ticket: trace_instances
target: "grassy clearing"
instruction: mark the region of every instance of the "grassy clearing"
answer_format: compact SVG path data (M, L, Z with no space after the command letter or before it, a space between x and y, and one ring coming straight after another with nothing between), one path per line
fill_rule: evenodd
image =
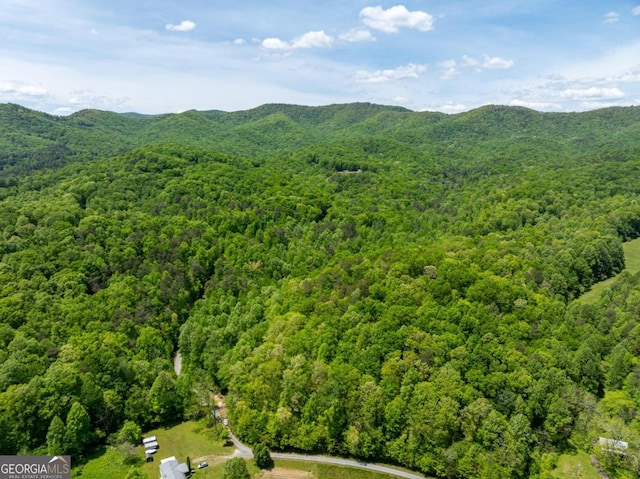
M215 465L214 462L215 456L233 454L234 447L224 447L221 442L213 436L212 431L200 422L189 421L169 428L160 428L147 432L144 436L156 436L161 447L156 454L152 463L145 463L141 470L152 478L157 477L159 464L162 458L173 456L180 462L186 462L188 456L190 458L194 469L199 461L206 461L210 464L209 468L202 469L196 477L203 478L212 477L221 477L212 474ZM142 447L139 454L144 455Z
M632 274L634 274L640 271L640 237L631 241L624 243L623 246L626 267L625 270ZM611 286L616 280L617 276L615 276L595 284L586 292L576 300L583 302L591 302L597 300L602 292Z
M559 479L601 479L601 477L594 467L592 466L589 454L583 451L581 451L575 454L564 454L559 457L556 469L552 472L553 476Z
M290 460L283 460L275 459L276 468L280 468L283 470L304 471L308 473L310 478L315 479L393 479L395 476L354 468L327 464ZM292 472L291 479L300 477ZM281 478L284 479L289 479L288 475Z
M209 463L210 467L198 471L197 478L204 479L221 477L224 464L224 460L215 458L216 456L233 454L234 447L224 447L221 441L214 437L213 432L202 423L190 421L170 427L159 428L145 433L145 436L155 435L161 447L154 457L154 462L144 463L144 449L141 445L134 450L138 461L135 466L123 465L123 456L118 450L112 447L102 448L88 458L86 463L73 469L71 474L77 478L100 479L117 479L124 478L132 467L140 469L150 478L156 478L159 474L158 469L161 458L174 456L181 462L186 462L187 456L191 458L192 467L196 468L198 462L203 460Z
M130 466L123 465L121 455L115 448L102 448L90 456L87 463L76 467L72 459L72 477L78 477L96 479L108 479L125 478Z
M92 479L124 479L131 468L142 470L150 479L158 477L160 460L166 457L175 456L179 462L186 462L187 456L191 459L192 467L196 470L195 479L219 479L223 474L225 459L221 457L233 454L234 448L224 446L203 423L190 421L170 427L160 428L145 432L145 436L155 435L161 447L154 457L154 462L144 463L144 450L140 445L134 452L139 461L133 466L123 464L123 455L114 447L102 447L91 456L85 464L75 467L72 471L72 477ZM301 479L305 477L309 479L392 479L393 476L355 468L291 460L275 460L277 476L263 475L250 459L247 464L252 477L270 479ZM202 461L208 462L209 466L202 469L197 469L197 464Z

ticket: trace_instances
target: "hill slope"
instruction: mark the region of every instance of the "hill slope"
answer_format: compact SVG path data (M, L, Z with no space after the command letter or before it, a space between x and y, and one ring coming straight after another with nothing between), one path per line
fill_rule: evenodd
M551 469L554 455L572 446L589 449L598 436L621 437L631 445L626 457L599 452L609 472L633 468L639 442L640 371L639 277L627 275L597 304L581 305L571 301L596 282L623 270L622 242L640 236L638 108L612 109L580 114L543 114L520 108L489 107L453 116L358 104L311 108L271 104L245 113L196 112L148 117L88 111L60 119L11 105L0 105L0 233L0 453L43 452L80 454L109 437L116 442L136 425L144 429L204 413L201 404L210 389L226 390L235 431L249 443L264 442L273 449L322 452L396 463L439 477L528 477ZM178 348L184 359L183 373L176 379L170 359Z

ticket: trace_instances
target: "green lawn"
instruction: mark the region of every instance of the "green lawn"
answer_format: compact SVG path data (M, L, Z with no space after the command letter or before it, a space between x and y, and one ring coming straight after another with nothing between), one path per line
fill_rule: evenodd
M144 450L142 446L136 448L136 456L140 457L137 467L151 478L156 478L159 474L158 467L162 458L174 456L181 462L186 462L187 456L191 458L194 470L197 465L196 459L207 456L222 455L230 455L234 452L234 447L224 447L220 441L213 437L211 430L199 422L188 421L171 427L161 428L146 432L145 436L155 435L161 447L154 457L154 462L144 463ZM95 479L124 479L131 466L123 464L121 452L112 447L107 447L101 449L89 458L86 464L73 468L73 477ZM210 467L199 470L195 477L202 479L221 477L223 460L216 461L206 457Z
M392 479L397 476L394 476L356 468L333 465L291 460L283 460L277 459L274 466L278 468L292 469L310 472L313 479Z
M638 238L623 244L624 253L626 266L625 270L632 274L634 274L640 271L640 238ZM580 298L576 300L583 302L588 302L595 301L603 291L610 287L616 280L617 276L614 276L598 283L594 284L589 291L585 292Z
M91 456L86 464L79 466L75 465L72 457L72 477L78 477L96 479L108 479L125 478L129 467L122 464L122 459L118 451L113 448L102 448Z
M556 469L553 472L553 476L559 479L601 479L601 477L594 467L592 466L589 454L582 451L575 454L564 454L559 457Z
M123 465L121 452L112 447L102 447L91 456L85 464L74 467L71 477L93 479L124 479L131 468L138 468L151 479L159 477L159 465L162 458L174 456L181 462L186 462L187 455L192 460L192 467L196 470L195 479L216 479L222 477L225 460L214 456L225 456L233 454L234 447L224 447L221 442L212 436L211 430L199 422L190 421L170 427L160 428L145 432L144 436L155 435L161 447L154 457L154 462L148 463L143 462L144 452L142 446L136 448L136 456L140 459L136 466ZM310 472L313 479L393 479L388 475L354 468L299 461L283 460L275 460L276 467ZM246 462L253 477L260 477L259 472L251 460ZM197 470L197 462L203 458L210 466Z

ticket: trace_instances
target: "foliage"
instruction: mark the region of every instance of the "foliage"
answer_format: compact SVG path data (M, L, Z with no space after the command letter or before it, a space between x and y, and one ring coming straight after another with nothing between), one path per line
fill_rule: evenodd
M142 432L140 427L133 421L128 420L124 422L118 434L118 442L122 443L127 442L133 445L136 445L140 443L142 438Z
M233 458L226 461L224 468L223 479L250 479L250 475L245 462L242 458Z
M52 420L48 430L46 439L47 441L47 452L51 455L64 455L66 448L66 428L59 416L55 416Z
M79 402L74 402L68 414L67 418L65 439L66 449L75 454L80 454L91 440L90 418L86 410Z
M520 108L490 107L451 116L363 104L315 108L269 105L242 113L196 112L142 118L88 110L60 119L12 105L0 105L0 431L0 452L7 455L50 448L79 454L111 435L128 436L185 417L196 417L208 405L210 388L226 390L233 429L242 439L268 448L320 452L391 462L439 477L528 477L576 441L587 445L615 428L637 445L639 394L638 277L625 273L596 302L573 302L594 284L621 271L626 266L622 242L640 236L638 107L574 114L543 114ZM177 378L171 360L179 349L185 366Z
M141 471L138 469L133 468L129 470L125 479L147 479L150 477Z
M253 449L254 459L256 466L260 469L272 469L274 466L274 462L272 458L269 450L267 446L263 443L257 443Z

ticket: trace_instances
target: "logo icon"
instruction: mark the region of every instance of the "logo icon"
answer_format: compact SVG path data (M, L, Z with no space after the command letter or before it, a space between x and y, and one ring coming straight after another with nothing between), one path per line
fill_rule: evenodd
M71 456L12 456L2 455L0 458L0 479L70 479L71 463Z

